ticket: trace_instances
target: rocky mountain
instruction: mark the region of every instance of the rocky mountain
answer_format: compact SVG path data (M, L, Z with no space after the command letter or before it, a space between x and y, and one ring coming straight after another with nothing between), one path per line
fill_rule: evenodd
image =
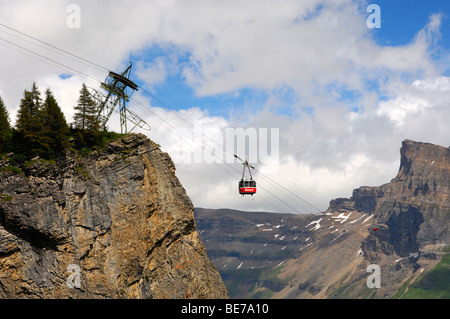
M224 209L215 210L196 208L194 212L200 235L206 247L210 258L219 271L230 293L230 297L237 298L268 298L285 287L287 283L277 276L286 261L298 258L301 254L301 251L314 241L315 233L305 228L307 219L301 215L255 212L249 212Z
M184 189L175 175L175 167L169 156L161 151L160 147L142 135L130 134L111 142L86 154L68 152L65 159L51 162L36 158L26 163L22 169L11 167L6 156L0 160L0 298L227 298L228 294L217 270L208 258L205 248L199 237L193 214L193 206Z
M207 248L209 256L220 272L229 290L231 297L252 298L450 298L450 234L448 229L450 222L450 152L449 148L406 140L402 144L400 167L397 176L388 183L377 187L361 187L353 191L352 197L332 200L327 211L316 215L299 215L196 209L195 214L201 236ZM367 270L369 265L379 266L381 284L380 288L368 287L367 280L372 273Z

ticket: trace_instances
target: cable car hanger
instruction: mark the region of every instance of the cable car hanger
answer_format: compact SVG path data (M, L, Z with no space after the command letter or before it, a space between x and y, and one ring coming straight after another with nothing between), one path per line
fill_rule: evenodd
M245 161L235 154L234 153L234 157L240 160L244 166L242 174L242 177L238 184L238 188L239 192L242 196L247 195L251 195L253 196L256 192L257 190L256 185L256 181L254 181L251 173L251 169L255 169L255 167L251 166L246 159ZM245 171L247 167L250 177L251 178L245 178Z

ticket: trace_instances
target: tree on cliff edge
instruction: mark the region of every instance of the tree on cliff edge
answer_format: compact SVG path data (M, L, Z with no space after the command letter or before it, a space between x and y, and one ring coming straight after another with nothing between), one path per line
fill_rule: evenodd
M67 140L69 132L69 129L64 115L52 93L49 89L46 90L46 96L40 115L43 126L42 130L42 134L44 142L50 146L51 156L59 153L63 152L67 144Z
M25 159L30 158L37 155L47 159L52 159L59 154L64 152L69 131L65 117L51 91L47 89L44 102L42 102L41 96L35 81L30 92L26 90L20 104L16 122L16 129L13 135L13 143L12 147L14 152L23 155Z
M48 150L49 146L45 144L42 138L42 134L41 134L43 126L39 116L41 109L41 102L42 102L38 88L35 82L33 83L31 91L25 90L24 95L20 103L16 121L16 134L14 134L14 152L23 154L27 157L38 155L42 155Z
M84 82L80 91L80 96L78 101L77 106L74 107L75 111L74 118L74 125L76 129L83 131L89 131L98 130L99 126L99 123L97 119L97 106L95 102L92 98Z
M74 107L75 111L74 118L75 140L78 147L80 148L83 146L92 146L98 143L101 138L100 128L100 124L97 118L98 112L96 102L92 98L84 82L80 91L80 96L78 101L77 106Z
M9 147L9 143L11 136L11 128L9 120L9 115L4 102L2 98L0 96L0 154L6 151Z

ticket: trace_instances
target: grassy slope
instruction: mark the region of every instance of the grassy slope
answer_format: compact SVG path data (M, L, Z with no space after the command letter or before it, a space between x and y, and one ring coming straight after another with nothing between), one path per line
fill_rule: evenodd
M422 275L413 283L409 286L407 292L400 298L405 299L450 299L450 255L446 254L444 257L435 268L426 273Z

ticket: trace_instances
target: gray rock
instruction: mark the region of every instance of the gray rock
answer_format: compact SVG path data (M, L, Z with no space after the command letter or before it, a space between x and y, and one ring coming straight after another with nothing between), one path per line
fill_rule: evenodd
M158 146L143 135L130 134L112 142L84 157L68 153L65 159L53 165L37 159L20 174L0 173L0 193L4 197L0 202L0 298L227 298L228 294L218 272L208 258L206 251L198 235L193 215L193 206L184 189L175 175L175 167L169 156L161 151ZM80 287L71 286L66 282L73 274L66 270L80 269L79 277Z

